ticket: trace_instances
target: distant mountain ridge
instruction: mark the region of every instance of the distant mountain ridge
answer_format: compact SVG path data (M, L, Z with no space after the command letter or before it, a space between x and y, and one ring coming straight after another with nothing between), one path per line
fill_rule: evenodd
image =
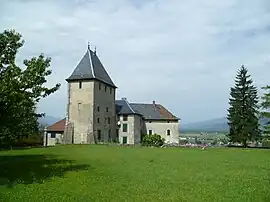
M51 116L44 116L46 117L42 117L38 119L38 121L40 125L44 125L48 126L53 124L54 123L59 121L60 120L62 119L60 118L59 118Z
M221 117L223 118L220 118L198 122L180 125L180 132L190 131L193 132L227 132L229 131L229 127L227 123L227 118L225 117ZM264 125L270 120L266 118L261 118L259 121L260 125Z
M197 122L180 125L180 132L186 131L199 132L228 132L229 130L228 124L227 123L227 119L224 117L222 118L213 119L199 122Z

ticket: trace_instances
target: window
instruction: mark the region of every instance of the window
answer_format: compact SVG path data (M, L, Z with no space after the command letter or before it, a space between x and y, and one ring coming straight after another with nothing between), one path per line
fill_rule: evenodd
M170 136L170 130L168 128L167 133L167 135Z
M98 134L97 133L98 139L98 141L101 141L101 130L97 130Z
M111 129L109 129L108 132L108 139L111 140Z
M119 135L119 129L116 129L116 137L118 141Z
M101 83L99 83L99 90L101 90Z
M98 117L97 119L97 123L100 123L100 119Z
M82 87L82 82L80 80L79 85L79 89L83 88Z
M51 133L51 138L56 138L56 133Z
M81 105L83 104L79 103L78 104L78 110L81 110Z
M107 106L106 108L106 112L110 111L109 110Z
M127 132L128 129L127 128L128 125L127 124L123 124L123 132Z
M110 124L110 117L108 117L108 124Z
M105 93L107 90L107 86L105 84L104 90L105 88Z
M112 94L112 88L110 88L110 94Z
M98 105L97 109L98 113L100 111L100 107Z
M149 130L149 135L152 135L152 130Z
M123 115L123 121L127 121L128 119L128 115Z

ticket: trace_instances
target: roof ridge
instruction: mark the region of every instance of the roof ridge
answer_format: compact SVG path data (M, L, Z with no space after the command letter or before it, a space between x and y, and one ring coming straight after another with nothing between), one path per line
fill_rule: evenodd
M114 88L117 88L99 58L96 53L92 51L90 47L88 47L84 55L73 71L71 75L65 80L68 81L87 80L97 80L102 82Z
M92 59L91 50L89 46L88 50L88 54L89 58L90 66L92 73L93 77L96 78L93 66Z
M135 112L131 106L130 105L128 101L127 100L123 100L125 101L132 112L135 113Z
M66 119L67 118L63 118L59 120L60 121L55 122L48 126L48 127L58 123Z
M136 104L141 105L154 105L152 103L129 103L131 104L135 104L136 106ZM155 105L162 105L158 103L157 103Z

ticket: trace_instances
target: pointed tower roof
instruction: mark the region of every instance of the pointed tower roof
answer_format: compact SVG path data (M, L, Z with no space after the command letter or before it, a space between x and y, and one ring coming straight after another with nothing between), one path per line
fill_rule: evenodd
M85 54L73 72L70 77L65 80L68 81L87 80L97 80L105 83L111 86L112 87L117 88L106 71L104 67L96 54L96 51L92 51L88 45L88 48Z

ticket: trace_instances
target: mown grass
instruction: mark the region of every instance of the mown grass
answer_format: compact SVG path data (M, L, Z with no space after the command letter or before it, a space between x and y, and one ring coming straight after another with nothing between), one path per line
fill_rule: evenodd
M83 201L187 201L191 202L196 201L244 201L270 201L270 151L266 150L242 149L229 148L223 149L208 149L203 151L199 149L126 148L88 145L77 146L60 146L49 148L32 149L0 152L0 201Z

